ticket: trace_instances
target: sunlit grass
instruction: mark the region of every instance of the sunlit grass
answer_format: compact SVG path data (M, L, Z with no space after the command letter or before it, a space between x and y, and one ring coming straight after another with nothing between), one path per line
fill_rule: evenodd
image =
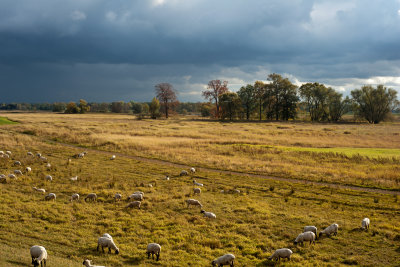
M19 122L12 121L7 118L3 117L0 117L0 125L12 124L16 124Z

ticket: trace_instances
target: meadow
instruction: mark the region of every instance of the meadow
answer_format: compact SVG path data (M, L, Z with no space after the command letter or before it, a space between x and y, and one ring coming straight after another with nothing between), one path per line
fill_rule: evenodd
M110 266L209 266L212 260L226 253L233 253L236 257L235 266L269 266L274 264L268 258L276 248L288 247L293 250L292 261L280 263L285 266L336 266L340 265L395 266L400 265L400 195L395 193L399 188L399 157L397 153L400 148L399 123L376 125L354 124L268 123L226 123L178 118L167 120L137 120L128 115L91 114L83 115L9 113L0 115L20 123L0 126L0 150L12 150L12 159L0 158L0 173L8 174L19 168L12 165L15 160L21 160L23 167L31 166L33 171L0 185L0 266L26 266L30 264L29 247L38 244L45 246L49 254L48 266L81 266L84 258L92 259L94 264ZM294 246L293 241L306 225L316 225L320 231L334 222L339 224L338 236L320 238L315 245ZM372 188L391 189L391 194L347 190L326 186L278 181L259 177L248 177L245 173L251 173ZM97 238L106 232L111 234L120 250L119 255L96 252ZM144 191L145 197L141 209L127 210L125 198L135 191ZM205 210L215 212L217 220L208 220L201 215L199 208L185 208L184 199L197 198ZM162 247L160 261L148 260L145 254L146 244L157 241ZM82 198L90 192L96 192L100 199L95 203L81 201L70 203L69 198L74 193L79 193ZM44 195L32 190L33 185L58 194L55 202L44 201ZM26 155L27 151L40 152L47 157L52 166L48 168L39 160ZM178 176L182 168L168 162L177 163L196 168L197 172L189 176ZM205 185L200 196L193 196L193 178ZM370 231L360 231L361 221L365 216L371 219ZM90 147L85 158L66 160ZM134 158L130 156L164 160L165 164ZM124 201L116 202L112 198L116 192L122 193ZM238 188L241 194L227 194L219 191ZM55 179L51 182L43 180L48 173ZM110 155L118 152L117 158L111 162ZM69 178L76 175L79 181L70 181ZM166 175L172 178L168 181L162 179ZM226 170L237 171L230 175ZM142 186L152 183L152 188Z

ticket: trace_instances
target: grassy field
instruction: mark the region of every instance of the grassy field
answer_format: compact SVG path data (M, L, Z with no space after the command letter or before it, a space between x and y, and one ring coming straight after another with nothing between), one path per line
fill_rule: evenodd
M4 117L0 117L0 126L2 125L11 124L15 124L18 122L11 121L8 119Z
M344 152L328 151L318 152L318 148L366 147L374 151L381 149L399 149L398 125L323 125L280 123L239 123L235 124L177 119L169 121L139 121L124 115L113 115L7 114L9 118L21 124L1 126L0 131L0 150L12 150L12 159L0 158L0 173L8 174L19 168L32 166L32 172L0 185L0 266L26 266L30 264L29 247L35 244L46 246L49 255L48 266L81 266L84 258L92 259L94 264L110 266L209 266L213 259L226 253L236 254L236 266L268 266L274 264L267 259L275 249L286 247L293 249L292 261L281 264L291 266L336 266L340 265L387 266L400 266L400 196L352 191L306 184L295 184L206 170L206 166L292 177L287 171L301 170L298 178L319 179L324 167L330 166L331 170L346 166L347 175L330 181L352 184L362 184L361 179L369 180L355 172L366 175L373 171L369 185L397 189L396 181L399 165L397 156L348 155ZM185 163L198 169L195 175L179 177L181 168L119 156L112 162L108 154L91 151L82 159L73 159L70 164L66 159L83 150L48 142L47 138L99 149L168 160L174 162ZM339 224L339 235L318 240L315 245L294 246L293 241L305 225L316 225L320 230L334 222ZM135 191L143 191L145 195L141 210L126 210L127 201L114 203L112 196L117 192L122 193L124 199ZM97 238L106 232L111 234L120 250L120 255L96 252ZM217 220L208 220L201 215L199 208L186 208L183 201L193 197L201 201L205 210L215 212ZM160 262L148 260L145 254L146 244L157 241L162 247ZM91 192L98 193L99 201L95 203L70 202L69 197L78 192L82 197ZM56 202L44 202L44 195L32 190L33 185L57 194ZM25 155L27 151L40 152L47 157L52 166L49 170L42 161ZM200 196L193 196L193 178L205 185ZM371 227L368 232L359 230L363 217L371 218ZM220 190L240 189L242 194L225 194ZM43 180L48 173L55 179L51 183ZM23 167L13 167L14 160L21 160ZM316 151L298 151L299 148L315 148ZM73 182L68 179L76 174L79 181ZM267 168L252 169L263 163ZM167 174L172 178L168 181L161 179ZM382 176L373 178L381 170ZM152 184L152 188L140 185ZM279 174L278 169L286 171Z

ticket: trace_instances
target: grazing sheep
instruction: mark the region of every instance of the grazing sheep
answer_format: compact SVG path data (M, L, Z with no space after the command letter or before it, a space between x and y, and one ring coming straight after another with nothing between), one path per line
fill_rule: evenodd
M22 171L20 170L14 170L14 174L18 175L22 175Z
M78 201L79 201L80 196L79 195L78 193L74 193L71 197L70 200L71 202L75 200Z
M45 196L45 200L47 201L51 200L55 201L56 199L56 194L52 193L49 193L49 194Z
M193 190L194 194L200 194L201 193L201 189L199 188L194 188Z
M0 151L0 155L4 155L5 154L4 151Z
M71 181L77 181L78 180L78 176L76 176L69 178Z
M6 151L6 155L7 153L10 157L12 153L11 151L10 151Z
M104 267L106 266L93 265L91 264L91 260L86 259L83 261L83 265L85 265L87 267Z
M189 173L185 170L182 170L180 174L180 176L187 176L188 174Z
M47 162L47 158L43 156L42 155L39 159L43 161L43 162ZM50 165L49 163L48 165Z
M309 231L313 232L317 237L317 227L313 226L305 226L303 232L307 232Z
M286 248L280 248L282 249L278 249L268 258L271 260L277 259L279 262L280 258L287 258L290 262L291 256L293 253L290 249Z
M32 171L31 167L26 167L25 171L27 172L31 172Z
M2 156L2 157L9 158L10 158L10 155L6 154L5 154L3 155Z
M8 177L12 179L16 179L16 176L13 174L9 174Z
M136 208L140 209L141 203L141 201L132 201L134 202L130 202L126 207L127 208Z
M103 237L106 237L110 239L113 239L111 235L107 233L103 234Z
M115 201L120 201L122 199L122 195L120 193L116 193L114 196Z
M190 171L191 173L195 173L196 172L195 168L191 167L193 168L190 168Z
M218 258L211 262L212 266L219 266L228 265L232 267L234 266L234 262L235 256L232 254L226 254Z
M237 189L236 189L229 190L229 193L236 194L240 194L241 192L241 191Z
M146 254L148 255L148 259L150 258L150 254L152 255L152 259L154 259L154 255L156 255L156 259L158 262L161 250L161 246L159 244L155 243L149 243L147 247Z
M111 160L115 160L116 156L114 155L112 155L110 159Z
M294 242L295 245L297 245L297 243L303 244L304 241L308 241L311 243L309 244L314 243L315 245L315 234L313 232L309 231L302 233L298 235Z
M1 174L0 173L0 178L5 178L6 176L7 175Z
M95 193L89 193L85 198L85 203L88 199L95 202L97 201L97 194Z
M41 153L37 153L36 156L39 158L42 156Z
M154 186L152 184L148 184L147 187L152 188Z
M188 199L186 200L187 206L188 209L190 205L196 206L200 206L198 207L202 208L202 204L197 200L193 199Z
M35 245L30 248L30 252L32 260L32 263L34 267L41 265L42 267L44 262L44 266L46 266L47 254L47 253L46 249L42 246L39 246Z
M170 180L169 176L167 174L163 179L168 181L169 180Z
M50 169L51 168L51 164L49 163L47 163L46 166L46 168Z
M199 183L194 180L193 179L193 183L194 185L203 187L203 184L201 183Z
M28 157L29 156L33 156L33 153L31 152L27 152Z
M143 199L143 194L137 193L135 193L129 196L128 197L128 201L133 199L134 200L142 201Z
M322 231L320 231L319 236L320 237L324 234L329 235L329 236L333 234L336 236L337 235L338 227L339 227L338 224L335 223L331 225L326 228Z
M370 223L370 219L368 218L364 218L362 221L362 229L365 229L367 231L369 228Z
M47 191L45 189L41 188L39 188L33 187L34 190L38 192L44 193Z
M132 194L141 194L144 198L144 192L140 191L137 191Z
M45 178L45 180L50 181L54 180L53 179L51 175L47 175Z
M16 166L21 166L22 165L20 161L15 161L14 164Z
M201 210L201 213L203 213L205 217L212 219L216 219L216 215L215 214L211 212L207 212L203 210Z
M112 238L110 238L106 236L101 236L103 237L99 237L98 241L97 252L101 246L103 254L104 252L104 247L108 248L109 252L110 253L111 253L111 249L115 250L115 254L119 254L119 250L117 246L115 244Z

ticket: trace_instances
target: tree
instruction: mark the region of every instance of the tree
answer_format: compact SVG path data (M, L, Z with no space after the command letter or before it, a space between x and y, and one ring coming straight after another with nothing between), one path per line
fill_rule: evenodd
M210 103L202 103L200 109L200 110L202 117L206 117L211 116L211 113L212 107Z
M257 102L259 118L260 122L262 119L262 109L265 102L264 99L265 94L266 90L266 85L261 81L256 81L254 84L254 101Z
M160 111L159 113L160 105L159 101L158 99L154 97L151 102L149 108L150 114L152 119L155 119L160 116Z
M251 114L254 108L255 104L255 98L254 100L255 94L255 87L249 84L246 87L242 86L238 92L239 93L237 93L245 110L246 115L246 119L249 120Z
M273 73L268 76L268 81L271 81L266 87L269 96L274 100L273 107L275 118L277 120L281 119L283 120L287 120L291 118L295 119L297 112L297 103L299 100L297 96L297 86L291 83L287 78L283 78L281 75Z
M56 102L52 104L54 105L53 106L52 111L55 112L64 112L66 108L66 104L61 102Z
M132 101L130 101L131 107L133 114L141 114L143 110L143 108L142 104Z
M69 102L66 107L65 113L70 114L75 114L80 112L78 111L80 111L75 102Z
M342 94L339 93L330 88L328 89L330 89L328 93L328 99L329 121L331 121L336 122L340 120L342 116L350 110L351 105L351 100L347 96L344 100Z
M82 112L82 114L87 112L90 111L90 107L86 101L82 99L80 99L79 104L79 109L81 114Z
M365 85L360 89L358 89L351 91L352 98L354 106L355 115L366 119L370 123L377 124L383 120L399 105L399 101L397 99L397 92L391 88L387 88L382 85L378 85L376 89L369 85Z
M241 101L239 97L236 93L232 92L227 92L219 96L219 103L220 103L222 119L229 118L231 121L235 117L240 110L242 105Z
M203 97L204 97L211 102L212 101L216 102L215 103L216 110L215 111L215 117L219 119L219 108L220 110L219 103L219 96L220 96L228 91L228 87L227 86L228 82L226 81L221 82L220 80L210 80L208 84L207 90L202 92Z
M156 96L158 100L162 103L163 109L164 109L166 118L168 118L169 110L173 104L174 102L175 104L177 100L176 95L176 93L172 85L168 83L162 83L155 85Z
M300 96L304 99L307 107L307 111L309 112L311 120L316 121L327 120L329 111L328 108L328 94L329 90L325 85L317 83L307 83L302 85L299 89Z

